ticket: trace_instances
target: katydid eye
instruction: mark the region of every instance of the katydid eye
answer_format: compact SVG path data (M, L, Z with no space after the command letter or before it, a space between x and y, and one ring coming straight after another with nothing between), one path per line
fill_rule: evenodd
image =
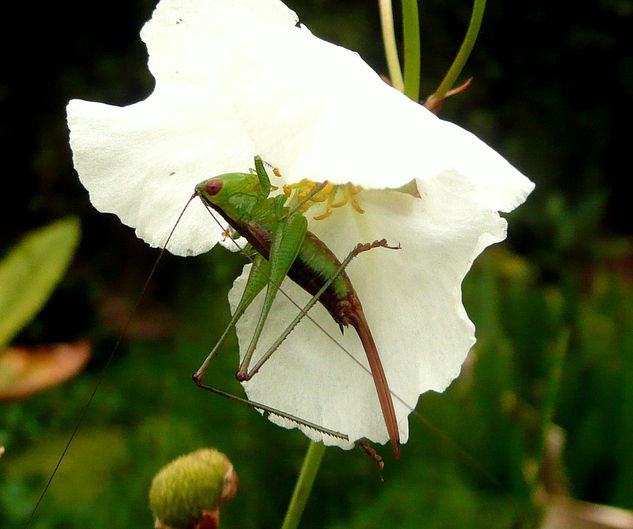
M221 190L223 183L221 179L215 178L206 182L205 186L205 190L208 195L212 196L217 194Z

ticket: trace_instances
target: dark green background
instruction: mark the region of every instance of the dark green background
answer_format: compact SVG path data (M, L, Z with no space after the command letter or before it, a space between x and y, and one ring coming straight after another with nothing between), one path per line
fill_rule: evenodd
M424 395L419 409L443 434L412 418L412 441L405 447L401 463L394 463L386 449L386 484L379 483L370 461L357 452L327 451L304 527L525 527L537 525L538 511L531 500L538 486L528 470L541 462L541 435L548 409L567 435L564 463L571 493L578 498L633 508L633 460L629 447L633 433L633 313L630 198L627 193L632 67L630 31L633 1L602 0L594 2L525 3L489 1L480 37L462 78L475 77L471 90L448 101L441 114L483 137L538 184L528 203L510 217L509 240L479 261L465 284L465 304L478 329L479 344L466 374L444 395ZM0 91L2 109L3 183L0 248L6 249L28 230L65 215L81 217L83 238L73 266L47 307L16 341L31 344L87 338L94 340L94 358L86 373L71 384L20 403L0 407L0 443L8 448L0 464L0 526L20 527L115 340L119 328L156 255L113 216L96 213L74 173L68 148L64 106L72 97L123 105L145 98L154 88L138 32L155 5L149 1L116 0L103 4L80 2L12 5L4 13ZM305 445L304 436L275 428L252 412L198 391L188 379L227 320L226 292L243 261L219 248L197 259L165 258L133 328L115 359L97 399L34 527L152 527L145 495L152 475L171 457L203 445L214 445L231 456L243 483L237 498L223 514L225 527L267 527L279 525ZM356 50L381 73L386 73L375 2L289 1L313 33ZM471 9L470 3L427 0L421 4L423 95L431 93L441 79L462 39ZM218 374L231 387L235 342L229 343ZM564 362L559 386L555 375L557 362Z

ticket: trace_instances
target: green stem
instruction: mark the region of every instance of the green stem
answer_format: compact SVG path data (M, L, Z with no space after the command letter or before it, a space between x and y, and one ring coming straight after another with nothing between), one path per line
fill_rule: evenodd
M393 87L404 93L404 81L399 60L395 36L394 24L392 6L391 0L379 0L380 17L385 54L391 82Z
M321 443L310 442L309 446L300 471L281 529L297 529L303 512L308 499L326 447Z
M473 8L468 29L461 46L449 70L434 94L431 97L441 100L444 99L449 91L454 85L469 57L476 41L481 25L486 4L486 0L474 0Z
M419 19L417 0L402 0L403 33L404 39L404 93L411 99L417 102L419 100L420 78L421 63Z

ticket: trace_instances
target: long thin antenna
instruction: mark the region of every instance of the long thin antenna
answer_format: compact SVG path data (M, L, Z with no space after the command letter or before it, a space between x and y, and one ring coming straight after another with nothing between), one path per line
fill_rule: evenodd
M128 316L124 326L118 337L114 346L109 354L105 363L99 374L97 381L89 397L82 408L73 430L56 464L35 505L32 510L26 523L23 529L28 529L32 522L38 509L51 485L85 417L105 377L107 370L127 333L128 329L137 309L140 304L155 273L158 265L166 250L166 248L174 233L176 228L190 203L198 195L194 194L189 199L187 203L179 215L167 238L165 243L156 259L148 276Z

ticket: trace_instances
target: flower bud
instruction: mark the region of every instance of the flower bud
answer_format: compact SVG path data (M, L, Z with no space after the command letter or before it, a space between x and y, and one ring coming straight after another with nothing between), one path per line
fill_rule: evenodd
M187 455L181 456L162 468L154 478L149 492L150 506L154 516L156 529L216 529L219 524L219 506L234 497L238 483L237 475L231 463L225 455L214 449L201 449Z

